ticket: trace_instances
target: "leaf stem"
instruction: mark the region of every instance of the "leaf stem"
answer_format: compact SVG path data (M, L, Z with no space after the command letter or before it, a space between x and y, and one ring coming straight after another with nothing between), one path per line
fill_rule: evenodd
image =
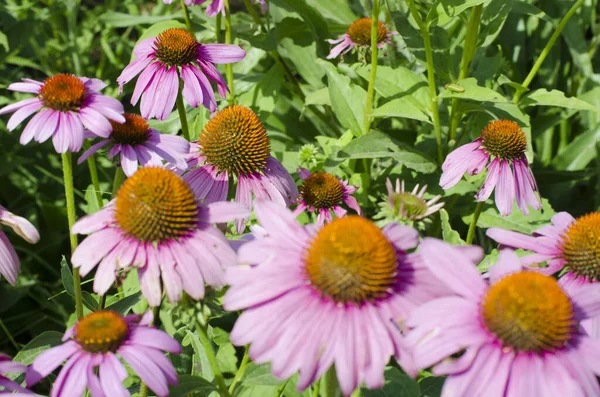
M230 386L228 390L230 394L232 394L235 388L235 387L239 381L243 376L245 372L246 367L249 361L249 348L246 346L242 360L238 369Z
M190 141L190 137L187 116L185 106L183 99L182 89L183 83L181 83L178 92L177 98L176 100L177 108L180 120L183 137L188 141Z
M112 193L112 198L115 198L122 184L125 179L125 174L122 168L123 167L118 166L116 169L114 178L113 182Z
M75 222L76 214L74 194L72 158L70 152L61 154L62 160L64 182L68 224L69 230L69 235L71 250L71 254L74 252L78 245L77 236L72 233L72 228ZM83 309L81 285L81 279L79 269L74 267L73 272L74 293L76 313L78 319L83 318Z
M188 8L187 7L184 0L180 0L181 7L184 15L184 19L187 27L190 33L193 35L193 30L191 21Z
M231 21L230 0L224 0L225 8L225 26L226 30L225 39L225 44L232 44L232 26ZM232 106L236 104L234 84L233 67L231 63L225 65L228 88L229 88L230 96L229 101Z
M472 244L477 223L479 218L485 202L483 201L482 201L477 204L475 211L473 215L473 218L469 227L468 232L466 239L466 244Z
M554 32L527 76L521 85L527 89L534 78L560 35L568 22L580 6L584 4L585 0L578 0L563 17ZM513 98L513 103L518 103L522 95L526 91L522 90L517 90Z
M100 189L99 179L95 159L95 155L93 154L88 157L87 162L91 180L93 185L96 196L98 202L99 208L102 208L103 202L102 193ZM88 140L85 140L83 145L84 151L90 149L90 144Z
M363 134L369 134L371 123L371 116L375 93L375 84L378 62L378 29L380 5L380 0L373 0L372 16L371 21L371 66L370 77L368 86L363 128Z
M202 344L204 348L210 365L214 373L216 382L221 395L221 397L230 397L229 391L225 383L224 378L218 366L212 344L208 336L207 332L208 322L205 326L200 323L200 321L197 321L197 327L199 334L200 339Z

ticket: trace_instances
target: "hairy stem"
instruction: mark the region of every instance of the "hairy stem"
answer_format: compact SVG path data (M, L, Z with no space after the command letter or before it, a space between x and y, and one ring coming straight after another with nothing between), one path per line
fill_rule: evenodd
M368 86L366 104L364 117L363 132L365 134L369 133L371 124L371 113L372 111L375 93L375 84L378 62L378 28L380 4L380 0L373 0L372 16L371 23L371 66L370 77Z
M115 174L113 182L112 193L112 198L115 198L126 176L122 168L120 166L116 168Z
M482 210L484 205L484 204L483 200L482 202L478 202L475 211L473 215L473 218L469 227L468 232L466 239L466 243L471 245L473 241L477 223Z
M102 191L101 193L98 174L94 153L88 157L87 162L91 180L95 192L99 207L102 208L103 204ZM90 149L90 144L88 140L85 140L83 145L84 151Z
M224 0L225 8L225 29L226 27L225 42L227 44L232 44L232 28L231 19L230 4L229 0ZM233 65L230 63L225 65L226 75L228 87L230 92L230 96L229 101L231 105L235 105L236 101L235 96L234 82L233 69Z
M190 141L190 136L187 115L185 107L183 100L182 88L183 84L180 85L176 101L178 113L179 115L181 126L183 137L188 141Z
M227 387L223 376L218 366L212 344L208 336L207 331L208 324L205 326L198 321L197 324L197 330L198 330L200 339L206 353L209 364L214 372L215 378L216 383L222 397L229 397L230 395L229 391Z
M191 17L190 19L189 11L186 4L184 0L180 0L181 7L184 15L184 19L189 32L193 34L193 30L191 22Z
M235 387L239 381L243 376L245 372L246 367L249 361L249 349L247 346L245 349L243 358L231 384L228 390L230 394L233 394Z

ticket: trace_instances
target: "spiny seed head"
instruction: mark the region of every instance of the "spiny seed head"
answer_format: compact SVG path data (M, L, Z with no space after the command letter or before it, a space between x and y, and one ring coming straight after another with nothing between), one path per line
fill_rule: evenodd
M362 46L371 46L371 30L372 18L362 18L353 22L347 29L346 33L355 44ZM377 40L378 44L386 40L387 34L388 32L386 26L380 21L378 21Z
M86 316L79 321L75 327L75 334L74 338L84 350L93 353L102 353L115 352L127 337L129 332L127 322L122 316L115 312L111 311L97 311Z
M527 140L525 134L516 122L509 120L497 120L489 123L483 130L481 134L482 142L487 152L500 159L512 160L521 158L527 149Z
M76 76L68 74L59 74L46 79L43 83L40 93L40 98L44 105L49 108L58 111L71 111L78 110L83 103L86 97L86 91L84 83Z
M306 270L309 279L314 288L324 295L331 298L340 304L353 303L358 304L379 299L388 296L390 288L396 280L397 270L396 250L380 229L367 219L357 216L347 216L335 220L322 228L314 238L305 254Z
M242 106L230 106L221 111L207 123L198 141L207 162L215 166L219 172L226 172L236 175L244 175L260 171L265 167L270 154L270 140L263 125L256 114L249 108Z
M562 249L563 247L563 257L569 270L579 277L584 277L591 281L600 282L600 213L596 212L588 214L577 219L567 230L563 238Z
M317 172L308 177L302 184L300 188L300 195L305 204L316 209L329 209L340 203L343 197L344 189L343 185L337 177L331 174L323 172Z
M165 242L189 235L196 227L198 220L198 205L195 197L189 186L177 175L171 171L156 167L147 167L139 170L124 182L117 194L115 216L117 223L126 234L144 242Z
M110 121L113 129L110 137L117 143L120 144L137 145L145 143L148 139L149 135L149 126L146 120L140 116L135 114L125 113L124 116L126 122L122 124L112 121Z
M162 32L154 41L155 55L163 64L170 66L180 66L192 63L197 59L199 43L196 40L187 30L179 28L171 28Z
M576 330L576 324L573 306L570 299L561 288L554 278L534 272L523 272L510 274L489 288L482 302L482 315L483 321L488 330L496 336L505 346L517 352L524 352L541 354L545 352L551 352L565 346L571 339Z
M402 192L400 193L392 193L390 198L393 203L395 213L407 219L416 219L426 214L429 208L425 200L409 192Z

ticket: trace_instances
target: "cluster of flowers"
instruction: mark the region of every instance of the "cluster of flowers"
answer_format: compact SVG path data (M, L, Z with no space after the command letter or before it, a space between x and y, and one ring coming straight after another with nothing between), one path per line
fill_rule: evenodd
M52 139L58 153L80 150L84 137L102 137L80 160L108 145L110 157L120 154L120 165L128 176L113 200L97 213L79 219L71 232L88 235L70 258L84 277L96 267L93 290L102 296L109 290L120 272L137 269L141 289L150 306L159 306L164 292L171 303L180 301L184 292L196 300L204 298L206 284L217 289L229 285L223 301L225 310L242 312L230 336L234 345L250 345L249 355L256 364L270 362L273 374L284 379L298 373L298 390L304 390L334 365L342 392L347 396L362 384L374 389L384 385L384 369L392 356L410 377L429 367L435 375L447 375L443 395L599 395L600 345L597 322L600 317L600 213L575 219L562 212L531 237L492 228L487 234L504 246L534 251L521 260L509 248L500 252L497 264L484 276L476 269L484 254L478 246L453 246L433 238L420 239L417 229L392 221L382 228L363 216L354 195L357 189L329 173L298 170L302 183L300 189L279 161L270 155L270 140L256 113L242 106L230 106L215 114L194 144L150 129L145 118L165 118L172 112L181 79L183 96L189 105L217 109L211 79L223 97L228 88L214 65L242 60L245 51L236 46L199 44L185 29L171 29L140 43L134 49L135 58L117 80L121 86L139 74L131 104L140 103L142 116L124 114L120 103L99 93L104 84L97 80L65 75L53 76L42 83L30 80L10 85L10 89L37 96L0 109L0 114L15 112L7 124L10 131L38 110L22 134L22 143ZM1 356L0 372L27 371L26 384L31 387L66 361L52 388L52 396L79 396L88 388L93 396L129 396L123 382L128 375L118 354L159 397L168 395L168 385L177 383L177 373L162 351L178 354L180 345L165 333L151 327L151 314L123 316L112 311L98 311L79 320L64 336L64 343L39 355L28 369ZM488 176L476 199L486 201L496 187L496 203L502 215L510 213L514 200L522 211L540 206L538 190L525 156L525 133L512 121L492 121L477 140L451 153L442 167L441 187L450 189L466 173L477 174L487 167ZM440 209L439 196L425 201L425 188L407 193L403 183L388 184L387 211L412 224ZM0 208L0 220L32 243L40 238L32 224ZM0 273L14 284L19 260L2 233ZM235 244L226 239L223 225L233 220L237 234L243 234L253 206L259 226ZM295 217L305 211L318 213L315 224L302 225ZM31 393L2 375L0 385L4 390ZM229 184L237 183L234 201L228 201ZM342 204L358 213L350 216ZM563 270L558 281L553 275Z

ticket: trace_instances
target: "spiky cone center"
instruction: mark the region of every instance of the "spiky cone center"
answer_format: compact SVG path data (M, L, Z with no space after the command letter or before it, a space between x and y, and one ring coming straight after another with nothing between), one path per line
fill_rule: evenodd
M483 130L481 134L482 143L488 153L500 159L512 160L520 158L523 156L527 148L527 140L524 132L516 122L508 120L497 120L489 123Z
M110 121L113 129L111 135L113 141L118 144L138 145L147 142L150 132L149 125L145 119L138 115L127 113L123 115L126 121L122 124L112 121Z
M249 108L242 106L230 106L221 111L207 123L198 141L207 162L215 166L219 172L227 172L237 176L250 174L264 169L270 154L270 140L263 125L256 114Z
M424 216L429 208L425 200L409 192L403 192L399 193L391 193L391 200L393 203L395 213L402 218L413 219Z
M371 32L372 18L362 18L353 22L347 29L346 33L355 44L362 46L371 46ZM386 26L380 21L378 21L377 36L377 44L381 43L385 41L388 33Z
M344 191L344 186L337 177L331 174L323 172L317 172L308 177L302 184L300 188L300 195L302 200L307 206L316 208L317 209L329 209L341 203Z
M155 55L163 64L170 66L180 66L192 63L197 59L199 43L196 40L187 30L179 28L170 28L158 35L154 41Z
M198 220L198 204L192 191L183 179L171 171L162 168L148 167L139 170L124 182L117 194L115 207L115 218L118 225L127 235L144 242L164 242L174 240L189 235L196 227Z
M562 255L569 270L579 277L584 277L591 281L600 281L600 213L596 212L579 217L567 230L563 238L562 247Z
M122 316L115 312L111 311L97 311L86 316L79 321L75 327L75 334L74 338L84 350L93 353L101 353L116 352L128 335L129 329L126 321Z
M397 269L396 249L385 236L381 230L370 221L359 216L347 216L335 220L322 228L314 238L305 254L306 272L312 286L324 296L329 297L340 304L354 303L359 304L370 302L388 296L391 285L396 281Z
M86 97L86 91L84 83L76 76L68 74L59 74L48 78L44 81L39 94L41 100L46 107L58 111L74 111L79 109L83 103Z
M509 275L490 287L483 299L482 306L482 313L483 321L488 330L498 338L506 347L518 352L525 352L541 354L545 352L551 352L563 347L570 341L576 330L573 304L554 278L534 272L527 272L523 271Z

